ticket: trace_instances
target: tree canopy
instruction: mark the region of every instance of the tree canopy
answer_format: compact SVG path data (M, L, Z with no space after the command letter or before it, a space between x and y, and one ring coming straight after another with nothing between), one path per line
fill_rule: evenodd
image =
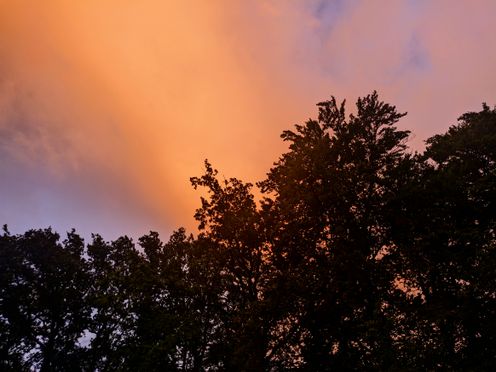
M155 231L135 241L125 236L109 242L96 233L88 244L73 230L63 238L51 229L33 230L13 236L5 225L0 237L0 370L23 371L327 371L336 370L407 371L430 370L494 370L496 363L496 109L483 104L482 111L465 113L446 133L430 137L423 153L411 153L406 144L410 132L396 127L403 114L373 93L357 100L355 114L346 114L346 104L333 98L318 104L318 117L281 134L289 147L268 172L266 178L256 184L263 197L255 198L252 185L235 178L222 179L207 160L204 174L190 179L193 187L207 190L195 215L200 227L196 237L180 228L164 243Z

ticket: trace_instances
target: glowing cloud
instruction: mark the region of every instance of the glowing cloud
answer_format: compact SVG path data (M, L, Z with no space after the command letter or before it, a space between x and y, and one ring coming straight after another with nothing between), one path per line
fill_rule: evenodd
M455 2L392 1L192 2L92 0L81 2L54 0L40 2L0 0L0 174L2 178L0 220L20 229L50 224L113 235L124 233L140 234L152 229L168 232L179 225L195 226L191 218L199 197L189 188L189 176L201 174L203 158L208 158L226 175L257 181L285 148L278 138L281 131L316 114L313 104L331 95L353 99L376 88L384 99L411 113L402 125L416 131L412 144L418 148L427 136L446 129L462 111L479 108L481 101L495 102L496 76L493 71L496 60L496 27L492 19L496 6L493 1Z

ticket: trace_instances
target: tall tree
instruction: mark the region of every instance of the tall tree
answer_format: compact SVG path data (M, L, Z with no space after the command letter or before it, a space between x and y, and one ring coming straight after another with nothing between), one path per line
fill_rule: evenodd
M217 180L217 172L206 160L205 165L206 171L203 176L190 178L194 187L205 187L209 194L209 198L202 198L202 205L194 215L200 224L199 240L215 246L218 254L212 258L221 282L221 296L219 300L222 305L219 316L222 328L217 344L212 346L211 353L220 360L224 369L244 371L263 370L267 369L267 361L269 320L264 313L264 290L268 274L267 247L261 233L261 221L251 189L252 185L233 178L221 181Z
M405 354L404 360L414 360L417 367L428 369L452 369L487 370L496 363L495 332L496 286L494 276L496 260L495 250L496 172L496 112L484 104L482 112L465 114L459 118L459 123L449 129L447 133L429 138L424 156L418 158L418 171L402 192L397 204L397 217L393 222L394 240L398 247L396 260L410 293L410 301L403 311L401 326L404 330L398 339Z
M320 103L318 120L310 120L304 125L296 125L296 131L285 131L281 137L290 143L290 151L282 156L260 186L270 196L265 202L265 208L275 224L271 244L274 254L274 264L280 272L281 289L286 289L286 307L290 333L294 334L292 349L298 351L299 357L295 362L311 370L346 369L385 369L391 359L389 333L391 325L384 311L393 279L388 273L382 259L391 243L385 218L388 200L396 193L395 174L402 165L408 132L397 130L394 125L404 114L398 113L394 107L380 101L376 92L357 101L357 114L346 117L344 101L339 106L335 99Z

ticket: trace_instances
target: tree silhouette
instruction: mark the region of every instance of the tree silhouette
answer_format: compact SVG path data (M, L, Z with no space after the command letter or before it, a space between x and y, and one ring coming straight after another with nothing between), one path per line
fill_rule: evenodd
M13 236L5 226L0 236L0 370L13 371L197 371L464 370L492 370L496 364L496 231L496 110L483 105L482 111L466 113L446 133L429 138L424 153L409 154L405 143L410 133L395 126L404 115L373 93L356 101L356 113L347 115L344 102L338 104L334 97L318 104L318 117L281 134L290 146L258 185L263 197L256 201L252 185L235 178L221 179L207 160L204 175L190 178L193 187L207 190L195 215L200 227L196 238L180 228L164 243L154 231L135 241L125 236L109 242L94 234L88 245L72 230L63 241L52 229L30 231Z
M293 349L298 349L303 361L302 365L309 370L385 368L389 362L391 349L389 335L391 324L384 311L392 282L382 258L391 242L385 217L389 199L396 193L395 175L403 160L407 131L398 131L393 125L404 115L396 112L395 107L379 102L376 92L357 101L357 114L346 118L344 102L338 106L335 99L319 103L319 121L310 120L304 125L283 133L283 139L290 142L290 151L282 156L271 170L266 181L261 183L262 190L276 196L265 201L266 209L278 226L277 231L272 237L275 264L280 272L280 281L288 291L288 322L295 328Z
M215 264L221 280L220 317L223 332L220 335L219 343L213 351L227 370L249 371L266 369L266 356L268 348L268 320L264 313L264 291L268 274L267 249L261 230L260 214L256 207L253 195L250 191L252 186L233 178L221 182L216 178L217 172L206 160L205 164L206 172L202 177L192 177L191 181L194 187L206 187L209 193L209 199L202 198L202 206L197 210L195 217L200 223L200 240L207 241L215 247L217 252Z
M403 334L400 343L406 354L404 359L415 361L416 368L435 369L453 369L488 370L495 365L494 319L495 299L495 222L496 168L495 163L496 135L496 112L485 105L480 113L468 113L460 117L458 125L451 127L447 133L430 138L425 153L417 159L418 164L415 175L405 186L396 208L397 218L393 220L395 235L394 239L398 247L396 259L402 276L412 290L409 301L405 301L402 317L405 321Z
M48 230L31 230L20 236L11 236L6 230L1 238L2 264L2 281L0 311L2 322L2 357L4 366L13 369L24 369L28 366L33 366L41 371L68 370L83 364L84 353L79 344L79 339L88 325L89 317L89 308L86 295L88 284L88 277L85 263L81 257L84 246L82 239L74 232L68 233L67 238L60 244L59 235Z

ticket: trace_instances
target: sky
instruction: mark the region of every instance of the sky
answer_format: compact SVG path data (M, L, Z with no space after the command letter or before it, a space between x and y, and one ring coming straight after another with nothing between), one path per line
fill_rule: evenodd
M123 234L138 237L153 229L166 236L182 225L195 232L194 209L200 206L199 193L190 187L189 177L202 175L204 159L208 158L224 177L236 177L253 183L261 179L286 148L279 136L282 131L317 115L315 104L332 96L354 103L356 98L377 90L380 98L409 114L398 125L413 132L409 144L414 150L421 150L427 137L445 131L463 112L480 110L482 102L496 105L496 0L415 0L298 0L213 0L209 1L121 0L0 0L0 224L6 224L16 234L28 229L51 226L61 233L73 228L87 237L94 231L111 240Z

